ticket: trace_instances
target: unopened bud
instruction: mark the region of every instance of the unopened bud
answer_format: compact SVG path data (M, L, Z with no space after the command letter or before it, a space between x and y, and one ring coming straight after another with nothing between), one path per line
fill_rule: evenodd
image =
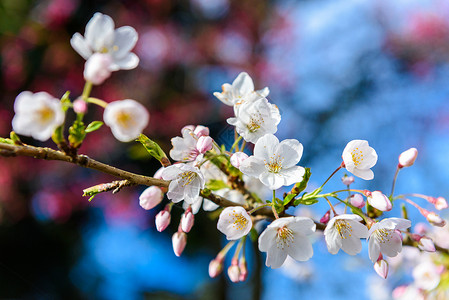
M87 111L87 102L82 99L83 98L77 98L73 103L73 109L75 113L80 114L85 114Z
M347 186L351 184L355 181L355 178L353 176L349 176L345 175L346 176L342 177L342 183Z
M186 233L177 231L172 237L172 240L173 248L175 255L179 257L181 255L185 248L187 241L187 237Z
M196 136L199 137L205 136L209 136L209 128L201 125L198 125L193 131Z
M84 71L84 76L85 80L89 81L95 85L99 85L103 83L106 79L110 77L111 73L111 69L112 59L110 55L106 53L95 53L86 61Z
M139 202L140 206L146 210L152 209L153 208L159 204L162 200L164 196L163 192L162 191L159 187L155 186L151 186L144 190L144 192L140 195L139 200Z
M186 233L190 232L191 228L193 227L194 221L194 215L191 210L187 210L182 216L181 219L181 227L182 231Z
M161 232L165 230L168 226L170 224L171 216L170 212L166 209L164 209L157 214L155 218L156 228L159 232Z
M440 216L433 212L425 211L425 216L429 222L431 224L438 227L444 227L446 224L445 220L443 220Z
M248 270L246 260L243 256L243 258L239 260L239 266L240 272L239 281L242 282L246 280L248 276Z
M367 196L368 203L375 208L381 211L389 211L393 208L391 202L386 195L379 191L372 191L369 196Z
M432 240L433 239L431 239L427 237L422 237L419 241L418 248L424 251L429 252L434 252L436 251L435 246Z
M445 209L448 208L448 204L445 198L441 197L439 197L435 199L435 203L434 204L436 209L439 210Z
M198 140L196 146L197 149L202 155L213 148L213 139L209 136L200 136Z
M385 279L387 278L388 272L388 264L385 260L381 259L374 264L374 269L379 276Z
M218 259L214 259L210 262L209 267L209 276L212 278L214 278L218 276L223 270L223 261Z
M326 224L329 222L330 218L330 210L329 210L321 217L320 221L321 223Z
M227 271L229 277L232 282L236 283L240 281L240 268L239 268L237 259L233 258L230 266Z
M422 235L426 234L428 230L428 226L424 223L422 222L417 223L414 227L414 230L417 234Z
M232 155L230 159L231 165L235 167L235 168L239 168L242 162L248 158L248 156L246 153L242 152L237 152L233 154Z
M350 199L350 203L354 206L358 208L361 208L365 206L365 202L363 196L364 195L358 194L353 194Z
M418 150L415 148L411 148L403 152L399 155L399 162L398 166L399 168L408 167L413 165L416 159L418 154Z

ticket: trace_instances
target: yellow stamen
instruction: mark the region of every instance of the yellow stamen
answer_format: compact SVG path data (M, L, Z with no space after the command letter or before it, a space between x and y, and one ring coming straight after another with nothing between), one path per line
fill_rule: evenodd
M180 177L179 182L182 186L183 187L184 187L189 184L198 176L197 173L196 173L192 171L187 171L182 173L178 176Z
M352 231L353 231L352 227L347 221L339 219L335 221L335 226L339 234L342 239L345 239L352 236Z
M290 243L293 243L294 239L293 231L292 230L285 226L281 227L277 230L276 238L276 241L277 247L282 249L283 251L285 247L289 247Z
M37 112L39 116L39 120L41 124L46 124L52 121L53 119L55 114L54 111L47 106L46 106L44 107L43 107L39 110Z
M239 230L241 230L245 229L248 223L248 219L247 219L240 213L236 213L235 210L231 210L233 211L228 215L230 216L232 221L229 222L233 224L232 226L236 229Z
M364 157L363 152L357 148L356 148L351 151L351 153L352 159L356 167L360 165L363 161L364 160L363 155Z

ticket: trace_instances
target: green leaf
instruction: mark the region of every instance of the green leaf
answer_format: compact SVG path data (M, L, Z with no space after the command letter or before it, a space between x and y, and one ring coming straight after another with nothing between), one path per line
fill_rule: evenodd
M303 191L304 191L307 186L308 182L310 178L311 174L310 168L305 168L305 173L301 182L296 183L293 189L293 193L294 193L297 195Z
M71 102L69 98L70 92L71 91L67 91L62 97L60 101L61 101L62 107L64 112L66 112L71 105Z
M13 143L18 145L22 144L22 143L18 135L13 131L11 131L10 134L10 138L13 142Z
M168 163L168 159L165 153L157 143L153 141L143 134L139 134L141 135L138 137L137 141L141 143L151 156L155 157L158 161L160 161L164 167L167 161Z
M296 195L297 194L288 194L284 199L283 204L284 206L288 204Z
M95 131L102 127L103 124L105 124L101 121L94 121L92 122L86 127L85 132L88 133Z
M294 203L296 205L302 204L303 205L310 205L314 204L318 202L318 199L314 197L310 197L310 198L301 199L297 199Z
M223 181L219 180L211 179L213 180L209 180L206 185L208 189L215 191L218 190L225 188L229 188L229 186L225 183Z

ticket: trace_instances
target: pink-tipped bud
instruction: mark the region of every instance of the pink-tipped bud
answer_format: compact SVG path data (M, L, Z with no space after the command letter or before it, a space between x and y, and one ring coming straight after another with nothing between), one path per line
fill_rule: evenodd
M406 292L408 286L404 285L402 285L395 288L392 293L393 299L401 299Z
M218 276L223 270L223 261L218 259L214 259L210 262L209 267L209 276L212 278L214 278Z
M177 231L172 237L172 240L173 248L175 255L179 257L181 255L185 248L187 241L187 237L186 233Z
M213 148L213 139L209 136L200 136L198 140L196 146L197 149L202 155Z
M365 206L365 202L362 194L353 194L350 199L350 203L354 206L358 208L361 208Z
M422 237L419 241L418 248L424 251L429 252L434 252L436 251L435 246L432 240L433 239L431 239L427 237Z
M155 186L151 186L144 190L144 192L140 195L139 199L139 203L142 208L146 210L152 209L153 208L159 204L162 200L164 196L164 195L162 191L159 187Z
M446 224L445 220L443 220L440 216L433 212L425 211L427 210L422 210L421 213L426 217L430 224L431 224L438 227L444 227Z
M170 224L171 216L170 212L166 208L158 213L155 218L156 228L159 232L161 232L165 230L168 226Z
M374 269L379 276L385 279L387 278L388 272L388 264L385 260L381 259L374 264Z
M191 210L186 210L186 212L182 215L181 220L181 227L182 231L186 233L190 232L191 228L193 227L194 221L194 215Z
M418 154L418 150L415 148L411 148L403 152L399 155L399 162L398 166L399 168L408 167L413 165L416 159Z
M109 54L103 53L98 53L98 52L91 55L85 64L84 75L85 80L89 81L95 85L99 85L103 83L106 79L110 77L112 69L111 68L112 62L112 58Z
M235 167L235 168L239 168L242 162L248 158L248 156L246 153L242 152L236 152L231 156L230 161L231 165Z
M201 125L198 125L194 130L193 129L194 133L197 137L208 136L209 136L209 128Z
M239 266L240 272L239 281L242 282L246 280L248 276L248 270L247 266L246 259L242 258L239 262Z
M436 198L433 204L434 204L436 209L439 210L445 209L448 208L448 204L445 198L441 197L437 197L439 198Z
M417 234L422 235L426 234L428 230L428 226L424 223L422 222L417 223L414 227L414 230Z
M77 98L73 103L73 109L75 113L80 114L85 114L87 111L87 102L82 99L83 98Z
M227 271L229 277L232 282L236 283L240 281L240 269L238 265L238 260L234 258L233 258L230 266Z
M368 203L375 208L382 211L389 211L393 208L391 202L386 195L379 191L372 191L369 196L367 196Z
M330 218L330 210L329 210L321 217L320 222L320 223L327 224L329 222Z
M347 176L346 174L343 178L342 176L342 180L341 178L343 184L347 186L351 185L355 180L356 179L352 176Z

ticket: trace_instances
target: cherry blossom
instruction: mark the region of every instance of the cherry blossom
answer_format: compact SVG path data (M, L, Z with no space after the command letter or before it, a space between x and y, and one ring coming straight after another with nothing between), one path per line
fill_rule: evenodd
M378 156L375 150L370 146L366 140L351 140L347 145L343 151L342 155L344 167L350 172L354 175L366 180L370 180L374 178L374 174L371 168L376 164Z
M144 190L144 192L140 195L139 200L139 202L140 206L146 210L152 209L153 208L159 204L162 200L164 196L164 194L160 188L156 186L151 186Z
M46 141L51 137L56 128L64 123L65 115L60 100L45 92L32 93L28 91L24 91L17 96L14 105L15 116L12 121L13 130L18 134L29 136L41 141Z
M415 148L411 148L401 153L398 159L399 163L398 166L399 168L408 167L413 165L416 159L418 154L418 150Z
M187 164L177 164L166 167L162 172L162 178L165 180L171 180L168 189L167 196L171 201L175 203L179 202L183 200L189 204L193 204L196 200L197 202L200 190L204 188L205 184L204 177L198 168L192 166Z
M359 216L354 214L345 214L334 217L330 220L324 232L326 244L330 253L334 254L338 253L340 249L351 255L355 255L361 251L362 247L360 239L368 237L368 230L365 225L364 225L359 222L363 219ZM378 256L376 258L377 261Z
M277 219L270 224L262 233L259 237L259 250L263 252L267 252L266 265L275 268L281 267L288 255L298 261L306 261L313 256L313 250L312 245L308 238L311 235L315 232L316 226L312 219L304 217L287 217Z
M276 190L282 186L287 186L301 181L305 172L305 168L295 165L300 161L303 151L303 146L299 141L292 139L288 139L281 142L272 134L267 134L259 139L254 148L254 155L249 157L241 163L240 170L247 175L258 178L266 186L272 190Z
M223 210L220 215L217 225L218 230L225 234L228 240L234 240L239 239L244 236L248 234L252 227L252 222L251 218L244 208L239 206L235 206L233 207L228 207Z

